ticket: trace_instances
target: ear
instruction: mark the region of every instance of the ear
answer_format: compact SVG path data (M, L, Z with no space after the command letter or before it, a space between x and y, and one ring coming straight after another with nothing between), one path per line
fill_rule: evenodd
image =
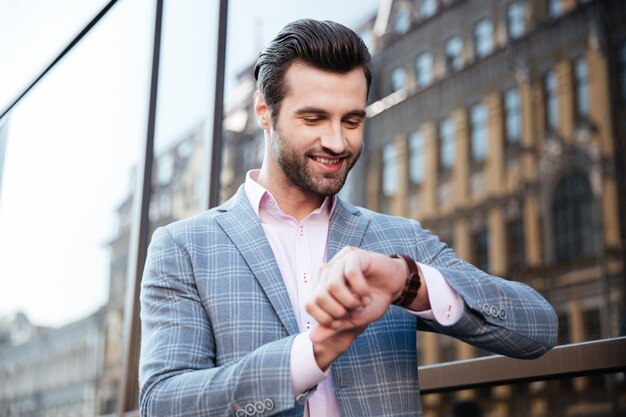
M262 94L257 90L254 95L254 105L255 113L259 126L263 129L270 129L272 124L271 117L271 112Z

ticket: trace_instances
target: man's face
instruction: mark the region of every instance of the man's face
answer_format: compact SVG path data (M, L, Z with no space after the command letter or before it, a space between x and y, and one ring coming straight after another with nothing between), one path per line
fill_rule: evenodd
M290 66L285 75L287 93L279 105L279 112L270 129L271 147L271 155L268 162L273 166L273 177L284 181L284 185L293 186L305 193L320 196L334 195L341 189L350 170L356 162L361 152L367 88L366 81L362 68L358 68L345 74L327 72L299 63L295 63Z

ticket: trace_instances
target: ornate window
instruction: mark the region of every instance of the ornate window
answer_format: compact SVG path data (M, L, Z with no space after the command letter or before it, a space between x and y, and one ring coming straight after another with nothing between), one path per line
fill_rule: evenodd
M479 58L489 55L493 51L494 47L494 43L493 24L489 19L484 19L476 24L474 31L475 49L476 57Z
M392 92L398 91L404 88L405 82L405 76L406 76L404 68L400 67L396 67L391 74L390 84Z
M505 132L507 144L516 145L520 143L522 126L521 119L521 114L520 97L517 88L512 88L504 92Z
M447 171L451 170L454 163L455 154L454 125L450 118L444 120L440 123L439 130L440 147L439 148L439 167L441 171Z
M416 184L421 184L424 178L424 171L425 173L424 164L425 159L424 156L424 137L420 131L414 131L409 138L409 145L410 161L409 172L411 183Z
M452 72L460 70L463 66L463 42L460 36L455 36L446 41L444 53L445 55L446 68L448 72Z
M394 143L387 143L383 149L383 194L386 196L391 196L396 193L398 179L397 176L398 171L397 166L397 155L396 148Z
M578 117L583 118L587 117L589 113L588 81L588 66L583 57L575 61L574 66L575 79L576 97L576 112Z
M547 130L552 132L557 129L559 122L559 111L557 89L557 78L554 71L549 71L546 75L544 81L545 107L546 115L545 113Z
M516 272L525 267L524 235L524 227L522 218L517 218L506 223L506 235L507 251L508 255L507 260L509 272Z
M526 31L525 12L525 4L519 1L510 4L507 9L507 27L510 38L516 39L524 35Z
M432 82L433 78L433 55L429 52L425 52L420 54L416 60L416 73L417 83L419 87L424 87L428 85Z
M593 212L594 200L587 174L579 171L568 176L560 181L556 188L552 210L554 222L555 261L564 262L591 255L595 253L595 224Z
M473 234L473 264L478 268L484 271L488 272L489 268L489 238L488 229L484 228Z
M420 16L425 19L430 17L437 13L438 7L438 5L437 0L423 0L421 1L420 12Z
M485 161L487 152L487 120L488 112L486 106L482 104L478 104L471 107L470 114L471 144L471 159L472 163L480 163Z

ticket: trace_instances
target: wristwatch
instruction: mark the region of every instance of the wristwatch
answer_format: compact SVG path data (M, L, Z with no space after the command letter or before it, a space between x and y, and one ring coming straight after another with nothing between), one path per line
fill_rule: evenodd
M400 295L392 302L392 304L407 308L411 305L417 296L421 283L419 269L416 263L413 259L406 255L396 253L396 254L391 255L391 258L402 259L404 260L408 268L409 272L404 288Z

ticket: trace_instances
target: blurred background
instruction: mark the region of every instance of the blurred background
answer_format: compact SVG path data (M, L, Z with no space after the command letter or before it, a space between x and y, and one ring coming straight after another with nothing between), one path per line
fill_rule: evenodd
M626 1L610 0L319 0L315 2L279 0L164 1L136 0L0 0L0 417L137 415L137 350L139 345L137 289L147 242L154 228L199 212L233 195L249 170L260 166L264 138L255 121L252 102L255 85L252 68L261 49L287 22L304 17L342 22L361 35L372 52L373 83L368 102L364 151L340 195L352 202L380 212L415 218L455 249L459 256L496 275L525 282L547 297L559 314L559 346L545 362L503 362L467 344L435 334L418 334L425 416L617 416L626 414L625 348L626 322ZM456 383L438 381L447 372L463 377Z

